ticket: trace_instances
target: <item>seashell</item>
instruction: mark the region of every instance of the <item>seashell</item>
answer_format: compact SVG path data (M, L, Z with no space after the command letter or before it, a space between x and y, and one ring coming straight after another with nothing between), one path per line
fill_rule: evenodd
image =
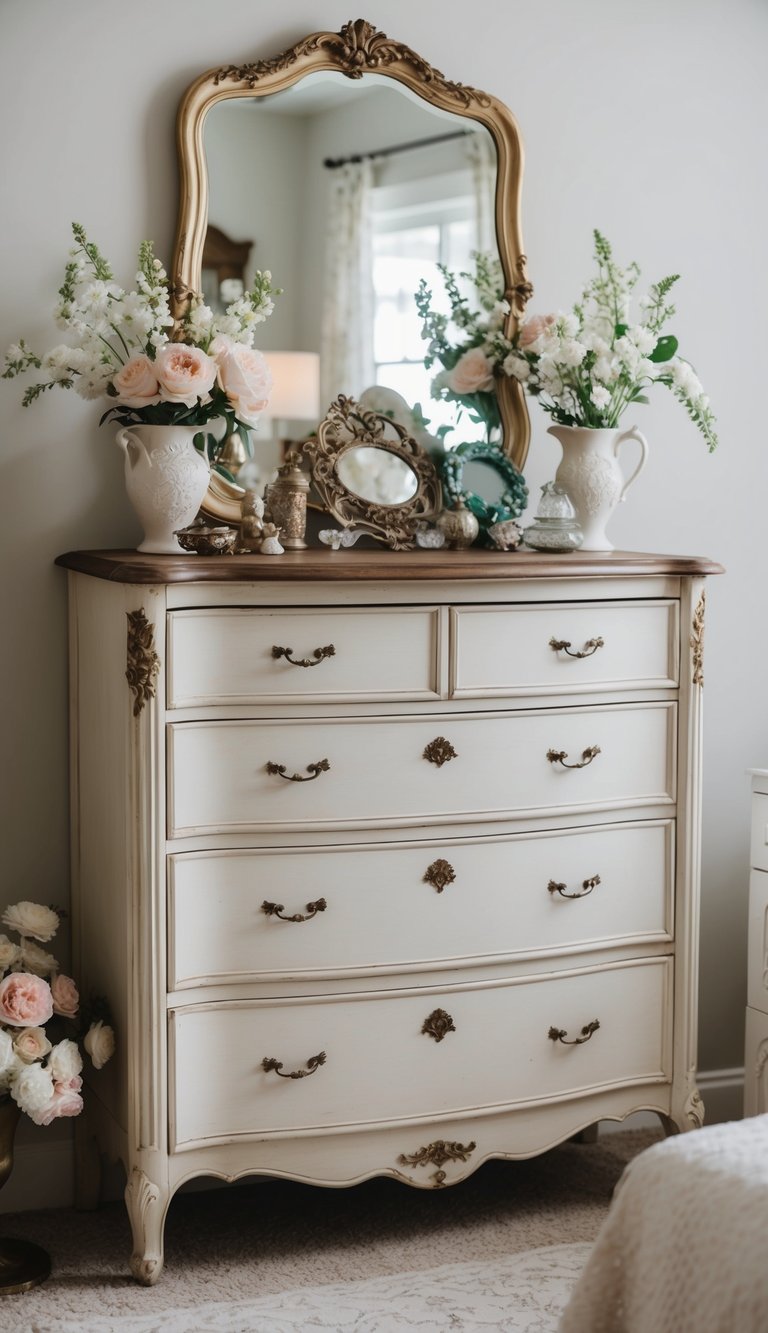
M519 525L513 519L507 519L494 524L488 528L488 534L497 548L505 551L517 549L521 545L524 535Z

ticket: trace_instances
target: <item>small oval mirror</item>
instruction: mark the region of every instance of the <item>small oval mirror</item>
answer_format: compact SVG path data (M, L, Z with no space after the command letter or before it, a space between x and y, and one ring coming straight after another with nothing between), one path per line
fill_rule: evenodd
M496 505L500 504L506 488L505 479L494 465L481 461L472 461L466 464L463 474L463 482L464 488L479 495L487 504Z
M385 449L370 447L357 447L345 451L336 465L337 475L347 489L367 502L387 506L401 505L414 497L418 488L418 480L414 472L403 459Z

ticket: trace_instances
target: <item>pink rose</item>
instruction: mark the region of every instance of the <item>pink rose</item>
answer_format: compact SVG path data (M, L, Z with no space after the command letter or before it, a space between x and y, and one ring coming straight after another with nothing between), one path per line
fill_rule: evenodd
M479 346L465 352L447 376L448 387L455 393L461 395L494 390L493 365Z
M180 343L169 342L158 351L153 367L158 380L162 400L184 404L189 407L194 407L200 402L207 402L216 378L216 362L199 348Z
M227 396L237 417L247 425L255 426L268 403L272 385L272 376L266 360L262 354L242 343L232 343L217 349L218 383Z
M73 980L64 974L59 974L52 979L50 987L53 1003L53 1011L64 1017L71 1018L76 1015L79 1004L79 993Z
M83 1108L83 1101L80 1090L82 1086L82 1079L77 1075L66 1083L55 1084L52 1098L45 1106L38 1110L30 1113L30 1117L37 1125L48 1126L54 1119L62 1117L73 1117L79 1115Z
M27 973L9 973L0 984L0 1021L16 1027L40 1026L49 1020L53 1013L52 990L46 981L36 975Z
M555 324L557 317L553 314L531 316L521 327L517 341L520 349L528 349L538 338L547 333L550 328Z
M160 402L159 386L154 364L145 354L133 354L115 376L112 382L121 405L137 408Z

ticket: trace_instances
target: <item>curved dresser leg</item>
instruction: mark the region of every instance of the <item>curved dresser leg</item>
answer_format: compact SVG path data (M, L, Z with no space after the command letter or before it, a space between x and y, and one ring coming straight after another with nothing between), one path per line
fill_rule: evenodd
M694 1082L690 1081L685 1091L686 1095L682 1105L673 1104L670 1116L658 1114L666 1136L703 1127L705 1117L705 1108L698 1088Z
M125 1200L133 1234L133 1251L130 1262L131 1273L137 1281L145 1285L152 1285L157 1282L163 1267L163 1240L165 1219L170 1198L170 1190L162 1188L152 1181L138 1167L134 1166L125 1189Z

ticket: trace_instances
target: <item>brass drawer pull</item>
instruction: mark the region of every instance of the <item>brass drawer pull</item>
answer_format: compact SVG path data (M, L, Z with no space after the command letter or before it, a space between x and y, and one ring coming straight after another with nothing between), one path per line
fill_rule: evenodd
M320 1053L308 1059L306 1063L307 1067L305 1070L295 1070L288 1073L282 1073L283 1067L282 1063L273 1057L262 1059L262 1069L266 1072L274 1071L280 1077L294 1080L304 1078L314 1073L321 1066L325 1064L327 1059L325 1051L321 1051Z
M297 913L289 916L284 915L284 905L264 900L260 910L269 916L275 916L284 921L299 923L312 919L319 912L324 912L327 907L327 902L323 897L315 901L307 903L305 914Z
M309 777L304 777L299 774L288 775L285 770L286 766L277 764L271 761L267 763L266 768L267 773L271 775L277 775L288 781L295 782L306 782L314 780L319 776L321 772L326 772L330 770L330 763L326 758L307 766L307 772L312 775Z
M290 664L305 668L317 665L325 659L336 655L335 645L331 644L324 647L317 648L313 651L312 658L295 659L292 655L293 651L292 647L285 647L274 645L272 649L272 657L276 659L285 658Z
M575 763L565 763L569 752L550 750L547 753L547 760L552 763L559 763L563 767L569 769L579 769L589 765L601 751L601 747L596 745L586 748L582 753L581 760Z
M452 744L442 736L438 736L426 746L423 752L423 757L438 767L458 756Z
M441 1042L448 1033L457 1031L450 1014L438 1007L425 1020L421 1030L422 1034L431 1036L437 1043Z
M568 1039L567 1034L567 1030L550 1027L548 1034L549 1039L566 1044L574 1045L586 1043L600 1027L600 1022L597 1020L593 1020L581 1029L581 1035L574 1039Z
M548 886L549 893L558 893L562 898L571 899L575 899L582 898L589 895L597 885L601 883L600 875L596 875L588 879L585 879L582 883L582 890L571 893L566 891L567 887L565 883L560 883L550 880Z
M602 637L597 637L586 641L582 650L578 651L572 651L571 645L571 641L559 640L554 638L550 638L549 645L556 652L562 650L573 658L583 659L592 655L600 648L604 646L604 641Z
M440 858L432 863L427 869L423 877L423 882L433 885L437 893L441 893L446 886L456 881L456 874L454 868L444 859Z

